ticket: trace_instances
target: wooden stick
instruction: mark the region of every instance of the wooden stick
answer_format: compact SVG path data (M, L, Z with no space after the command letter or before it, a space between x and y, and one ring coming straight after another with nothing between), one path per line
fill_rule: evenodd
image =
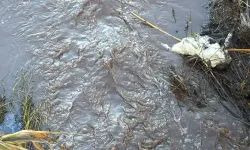
M235 49L231 48L233 49L228 49L229 52L239 52L246 53L250 53L250 49Z

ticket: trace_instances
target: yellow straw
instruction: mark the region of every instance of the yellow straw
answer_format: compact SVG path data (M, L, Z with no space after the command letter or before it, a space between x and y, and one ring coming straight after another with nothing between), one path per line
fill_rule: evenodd
M180 42L182 40L172 35L158 27L149 22L137 14L133 12L132 11L133 16L134 16L142 21L146 24L157 30L158 30L163 33L171 37ZM230 52L237 52L250 53L250 49L231 49L233 48L227 50Z
M132 13L133 15L148 25L157 30L158 30L163 33L173 38L178 41L180 41L182 40L174 36L163 30L158 27L147 21L146 20L135 13Z

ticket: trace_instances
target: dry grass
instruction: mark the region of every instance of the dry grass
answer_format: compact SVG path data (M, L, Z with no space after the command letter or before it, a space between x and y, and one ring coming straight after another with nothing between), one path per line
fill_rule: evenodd
M25 130L23 130L12 134L8 134L1 137L0 138L0 149L3 150L27 150L25 147L26 143L31 142L36 149L39 150L44 150L42 143L46 145L51 149L53 149L51 143L56 143L56 140L50 137L49 138L49 134L61 134L57 132L43 131Z

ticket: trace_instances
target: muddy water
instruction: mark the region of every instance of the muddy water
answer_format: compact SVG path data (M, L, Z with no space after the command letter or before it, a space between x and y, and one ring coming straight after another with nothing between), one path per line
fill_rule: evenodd
M1 48L0 53L1 58L0 61L0 76L1 84L5 84L3 85L8 89L4 89L8 91L10 90L6 87L12 87L12 85L15 81L16 75L19 69L22 68L27 60L27 54L25 54L25 44L22 43L21 39L15 36L12 31L14 31L9 26L2 23L1 25L0 23L0 36L1 40L0 45Z
M206 19L206 10L200 6L206 2L199 0L187 0L183 2L175 0L124 0L120 1L108 0L37 0L31 1L3 0L0 4L2 28L12 28L11 33L20 38L28 45L25 49L30 55L30 61L35 75L39 79L34 91L41 93L36 98L39 102L48 101L52 104L48 124L51 129L64 132L77 133L69 136L60 136L59 140L66 146L72 149L86 150L95 149L172 149L216 149L223 147L217 141L235 143L244 138L244 126L233 118L218 102L218 97L209 86L200 87L199 85L208 85L207 81L203 78L201 74L195 73L184 66L181 57L168 51L163 45L167 44L171 46L176 41L157 31L142 24L132 16L130 12L137 12L149 21L176 36L182 38L186 36L185 26L187 21L191 21L188 32L199 32L201 26ZM168 74L170 65L180 72L189 74L195 88L202 88L209 106L204 109L179 107L175 95L171 92ZM227 138L223 141L219 134L224 128L231 132L225 134ZM5 55L9 52L4 50ZM175 15L173 19L173 11Z
M14 35L15 30L14 32L12 25L11 27L11 24L5 24L4 20L1 20L0 25L0 93L1 97L3 95L7 97L8 99L12 99L14 97L11 97L12 93L12 88L15 82L16 82L16 78L18 78L20 70L22 70L28 62L28 59L29 55L26 51L27 45L22 41L21 37ZM5 117L5 120L1 126L0 124L0 130L5 132L6 133L10 133L15 132L21 129L21 124L16 121L21 118L19 116L15 116L15 114L13 113L8 112ZM3 16L2 12L1 10L0 15L1 16Z

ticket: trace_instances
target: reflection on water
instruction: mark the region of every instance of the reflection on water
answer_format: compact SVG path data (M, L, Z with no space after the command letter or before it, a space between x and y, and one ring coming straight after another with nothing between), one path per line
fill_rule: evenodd
M21 120L20 116L16 116L15 113L7 113L5 117L5 118L4 122L0 125L0 130L4 132L5 133L11 133L19 131L22 127L22 124L20 122L20 118Z
M29 45L27 49L31 55L32 67L39 81L34 91L45 91L36 98L41 102L47 100L51 102L52 107L49 124L52 130L68 132L77 132L77 135L67 136L62 136L58 139L64 141L65 145L74 149L110 149L114 147L121 149L210 149L217 142L217 133L220 128L229 128L234 136L232 142L237 140L243 133L243 126L228 115L224 109L217 102L218 97L210 87L202 87L207 101L218 111L208 107L201 109L195 107L191 109L179 107L178 103L170 88L168 73L170 65L179 70L185 70L194 84L194 88L207 83L202 76L187 69L183 66L181 57L168 51L162 44L172 44L176 41L141 23L131 15L131 12L137 12L148 20L180 38L185 37L185 27L187 21L192 21L188 32L199 32L200 26L206 18L205 9L201 7L203 0L187 0L182 2L175 0L141 0L137 1L131 0L116 1L112 0L39 0L31 1L3 0L0 5L2 16L1 20L4 25L13 28L13 33L24 40ZM173 17L174 9L176 22Z

